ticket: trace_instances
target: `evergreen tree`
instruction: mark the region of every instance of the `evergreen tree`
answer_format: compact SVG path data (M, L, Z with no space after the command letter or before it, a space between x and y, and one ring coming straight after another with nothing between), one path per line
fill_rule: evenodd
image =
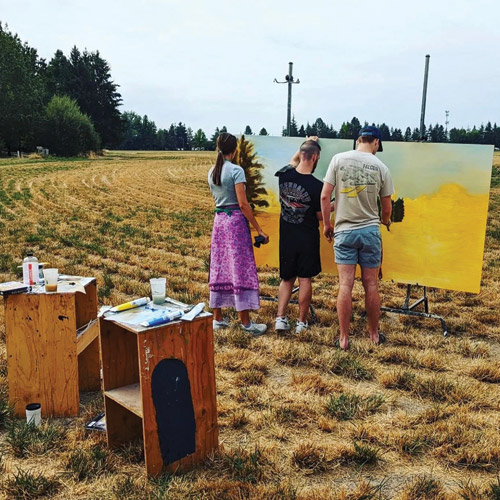
M247 198L252 207L266 207L270 204L263 198L267 193L266 189L263 186L261 169L262 171L263 165L257 161L257 155L254 151L253 145L242 135L238 143L237 153L234 162L239 165L244 169L246 178L246 192Z
M244 134L247 135L253 135L253 133L251 128L248 124L245 129L245 130Z
M301 125L301 126L298 132L298 136L301 137L306 137L306 132L304 126L305 125Z
M47 86L50 94L63 95L68 95L76 100L81 110L92 119L105 147L113 147L120 141L122 121L118 108L122 102L121 95L117 92L118 86L111 79L109 64L101 57L98 51L89 53L85 50L82 54L75 45L71 52L68 60L60 50L56 52L47 69Z
M193 140L193 147L196 149L205 150L207 147L208 140L203 130L202 129L198 129L198 130L195 134Z
M18 36L11 33L0 24L0 141L3 142L9 154L14 150L27 148L34 149L35 141L40 139L41 123L47 98L43 77L45 70L45 62L38 58L37 51L21 41Z
M298 136L298 132L297 123L294 116L293 115L291 120L290 127L290 136L292 137L296 137Z
M411 141L412 141L412 137L411 128L409 127L407 127L404 136L404 141L408 142Z
M175 127L176 149L180 150L184 150L187 149L188 145L188 139L186 126L181 122L180 121L176 127Z
M260 136L265 136L269 135L266 129L264 128L262 128L259 133Z
M392 131L391 136L391 140L394 141L403 141L404 139L402 132L402 130L398 128L396 128Z

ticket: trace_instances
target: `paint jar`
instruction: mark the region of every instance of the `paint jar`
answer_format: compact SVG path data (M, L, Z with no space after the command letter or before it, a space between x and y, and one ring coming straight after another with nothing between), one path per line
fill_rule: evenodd
M41 404L39 403L33 403L26 405L26 419L28 424L31 424L35 426L39 426L41 423Z
M164 304L165 300L166 290L166 278L152 278L150 280L151 288L151 292L153 303L157 305Z

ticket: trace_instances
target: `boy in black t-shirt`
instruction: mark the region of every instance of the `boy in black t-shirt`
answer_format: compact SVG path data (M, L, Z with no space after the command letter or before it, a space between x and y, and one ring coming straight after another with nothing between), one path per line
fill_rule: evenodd
M285 331L290 329L286 312L296 278L299 278L299 318L296 328L297 334L308 327L307 315L312 295L312 289L311 278L321 273L320 251L319 220L321 220L321 204L320 199L323 183L312 175L319 160L321 149L317 141L317 137L311 137L306 140L290 161L289 165L280 170L276 174L279 178L279 188L281 208L279 253L280 261L280 273L281 281L278 294L278 313L275 324L275 331Z

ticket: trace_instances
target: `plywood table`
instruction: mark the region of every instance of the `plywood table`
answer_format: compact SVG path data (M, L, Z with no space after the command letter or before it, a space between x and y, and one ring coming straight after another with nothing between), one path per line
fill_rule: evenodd
M147 474L157 475L165 471L185 470L202 461L218 446L218 435L212 325L212 315L206 314L189 323L179 321L158 327L150 328L119 323L119 313L110 319L109 313L100 319L100 337L108 446L115 447L137 440L143 441Z
M43 416L63 417L79 415L79 391L90 391L101 390L100 375L96 282L95 278L84 278L80 281L86 292L75 292L72 285L59 285L58 292L45 293L43 287L39 288L38 293L26 293L4 296L8 377L9 389L9 400L14 408L15 415L22 417L25 413L25 406L32 402L40 403Z

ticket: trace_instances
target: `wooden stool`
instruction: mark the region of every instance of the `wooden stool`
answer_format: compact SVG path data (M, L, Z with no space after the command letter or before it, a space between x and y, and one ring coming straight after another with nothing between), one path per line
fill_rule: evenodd
M40 403L43 416L62 417L76 416L79 412L79 391L95 391L101 388L100 377L96 282L95 278L84 278L82 282L86 293L65 291L72 287L60 285L56 293L24 293L4 296L8 377L9 387L9 399L14 408L15 415L20 417L25 415L25 405L33 402Z
M218 435L212 325L212 316L207 314L190 322L176 322L153 328L146 328L118 323L119 313L114 320L100 318L100 332L106 419L107 438L109 447L118 447L133 440L143 439L147 474L158 475L165 471L185 470L202 461L218 446Z

